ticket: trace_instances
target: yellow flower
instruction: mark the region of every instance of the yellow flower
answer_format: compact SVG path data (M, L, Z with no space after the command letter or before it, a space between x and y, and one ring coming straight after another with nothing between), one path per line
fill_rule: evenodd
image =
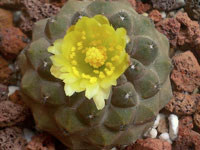
M85 91L85 96L89 99L93 98L94 101L98 109L102 109L105 105L105 100L108 99L109 95L111 91L112 85L116 85L116 81L119 76L126 70L129 65L129 57L125 50L127 39L126 30L123 28L119 28L115 30L109 23L108 19L102 15L97 15L92 18L84 17L80 18L77 23L69 28L64 38L56 40L53 46L49 47L48 51L53 54L51 58L53 64L51 68L51 74L57 78L61 79L65 84L64 89L67 96L71 96L76 92L80 92Z

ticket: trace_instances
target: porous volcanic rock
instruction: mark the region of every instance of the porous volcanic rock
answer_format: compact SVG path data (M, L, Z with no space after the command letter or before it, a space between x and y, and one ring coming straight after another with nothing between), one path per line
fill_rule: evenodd
M10 80L12 74L12 70L9 68L8 63L4 58L0 56L0 84L7 84L5 85L9 84L9 80Z
M12 12L4 9L0 8L0 28L5 27L3 28L8 27L14 26L13 25L13 17Z
M131 146L128 146L126 150L170 150L172 149L171 144L166 141L160 139L156 139L148 138L146 139L140 139L136 141L136 143Z
M4 101L0 102L0 128L5 127L16 125L16 124L25 120L29 113L26 107L16 104L8 100L9 101Z
M176 150L200 150L200 134L190 129L183 127L180 126L179 130L179 134L178 137L175 142L174 145L173 149Z
M11 60L15 59L21 50L27 45L28 41L29 41L27 37L19 28L14 27L11 27L7 28L1 28L0 31L0 53L6 58Z
M175 83L176 87L176 89L180 91L193 92L196 87L200 86L200 67L196 58L191 51L186 51L186 52L175 55L172 59L172 63L173 61L174 68L171 74L171 78L174 83Z
M195 95L191 95L178 92L174 92L173 94L173 98L170 101L165 107L165 109L169 111L178 115L192 115L196 110L196 97Z
M24 137L23 136L23 132L20 128L16 127L9 127L11 128L7 128L0 130L0 150L25 150L25 147L27 143Z
M55 146L53 138L51 136L44 133L36 135L33 137L32 138L32 139L28 144L26 148L28 148L25 150L55 150Z

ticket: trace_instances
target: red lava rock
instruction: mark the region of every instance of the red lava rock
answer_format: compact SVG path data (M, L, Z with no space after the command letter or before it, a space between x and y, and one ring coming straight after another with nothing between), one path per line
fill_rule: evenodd
M198 112L194 114L194 122L196 126L200 129L200 112Z
M175 18L167 18L157 23L156 26L157 30L162 33L168 38L171 45L171 46L175 48L177 45L178 36L180 31L181 25Z
M173 93L173 97L170 101L165 107L165 109L178 115L189 115L193 114L196 110L196 96L194 95L185 94L183 93L175 92Z
M174 68L171 74L171 78L174 83L175 83L177 90L189 92L193 92L193 90L199 86L200 86L200 67L197 61L195 56L194 56L192 52L188 51L183 53L182 53L173 57L172 60L174 67Z
M153 10L149 13L149 17L156 23L162 20L162 17L159 11L157 10Z
M174 150L200 150L200 134L194 131L184 127L179 127L179 133L178 137L175 142L174 145Z
M160 10L165 11L169 11L173 9L177 8L176 5L177 1L176 3L176 0L151 0L153 4L153 7Z
M197 21L193 21L188 17L187 13L178 12L176 16L176 20L181 24L181 28L178 38L178 45L184 47L186 47L188 45L191 47L198 47L200 51L200 27Z
M8 8L6 7L13 8L18 8L20 4L20 0L0 0L0 7L5 7Z
M23 133L21 129L17 127L9 127L11 128L7 128L0 130L0 150L24 150L25 146L27 143L23 136Z
M0 28L5 27L9 27L13 26L13 20L12 22L13 18L12 12L8 11L9 10L1 9L0 7Z
M51 136L50 136L46 134L40 134L38 135L34 135L36 136L32 137L32 139L28 144L26 148L28 149L26 150L55 150L55 146L54 141Z
M186 13L178 12L175 18L167 18L163 20L156 24L156 27L158 30L159 31L167 36L169 40L171 45L175 48L175 47L180 46L178 47L184 50L193 49L194 49L200 58L200 27L197 21L194 21L190 19Z
M22 23L20 24L20 28L25 32L30 32L34 23L35 22L42 19L50 17L57 14L59 12L60 8L48 3L42 3L41 1L35 0L22 0L22 3L25 8L24 10L27 10L24 13L24 17L22 17Z
M131 146L129 146L125 149L128 150L170 150L172 149L171 144L166 141L158 139L146 138L148 139L141 139L136 141L136 143Z
M55 1L50 4L52 4L57 7L61 7L60 8L68 1L66 0L55 0Z
M0 127L5 127L12 126L16 124L25 120L29 113L26 107L24 107L20 105L14 103L10 101L3 101L1 102L0 103Z
M6 85L0 84L0 102L3 101L7 100L8 96L8 87Z
M18 90L16 90L13 94L9 96L9 100L16 104L18 104L24 106L25 106L24 100L23 102L22 99L23 99L20 91Z
M193 122L193 118L190 116L185 116L181 117L181 119L179 121L179 126L188 128L189 129L193 129L194 125Z
M11 78L12 71L8 66L8 62L0 56L0 83L3 84L8 84L9 83L9 79Z
M196 98L197 96L198 105L197 103L196 113L194 115L194 122L196 126L200 129L200 94L197 94Z
M26 35L21 32L21 30L15 27L10 27L8 28L1 28L0 31L0 51L3 55L5 58L10 59L12 60L16 58L16 57L23 48L27 45L28 39Z
M148 3L143 3L140 1L138 1L136 5L136 11L140 14L142 14L150 10L151 9L151 5L147 4Z

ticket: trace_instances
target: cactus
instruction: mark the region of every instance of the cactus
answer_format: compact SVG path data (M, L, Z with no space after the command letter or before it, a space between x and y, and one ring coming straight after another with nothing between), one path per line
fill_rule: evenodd
M158 113L170 99L172 95L171 91L171 87L169 79L169 73L171 69L171 62L168 56L169 44L167 38L156 30L152 22L147 18L136 13L132 8L129 3L123 0L113 1L107 1L103 0L95 1L83 1L69 0L61 10L57 16L43 20L38 21L34 27L32 39L32 43L22 51L18 58L18 63L22 74L21 89L23 93L24 100L31 109L35 120L37 129L49 132L56 137L67 146L72 149L92 149L108 149L112 147L129 144L140 138L147 129L151 127ZM51 54L46 50L58 39L63 38L68 28L73 25L83 16L92 17L99 14L106 16L113 27L118 28L122 27L126 29L130 41L126 46L126 51L130 57L130 65L122 75L117 80L117 85L113 86L105 105L102 110L98 110L94 102L86 97L84 92L75 93L71 96L66 96L63 82L51 74L50 69L52 65L50 58Z

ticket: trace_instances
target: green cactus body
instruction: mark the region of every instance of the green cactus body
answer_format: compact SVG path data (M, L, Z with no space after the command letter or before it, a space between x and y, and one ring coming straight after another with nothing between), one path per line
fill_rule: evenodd
M172 95L171 91L171 87L169 79L169 73L171 69L171 62L168 56L169 44L167 38L156 30L152 22L147 18L136 13L132 8L129 3L123 0L115 1L80 1L70 0L64 6L56 17L43 20L36 23L33 32L33 42L22 52L18 58L18 63L22 74L21 89L23 93L25 101L32 111L36 124L37 129L49 132L63 142L67 146L72 149L92 149L108 149L114 146L124 145L129 144L142 137L143 133L152 125L158 113L170 99ZM109 98L106 102L106 106L102 110L98 110L92 100L88 100L84 95L84 92L75 94L70 97L65 95L62 82L51 75L50 70L52 63L49 58L51 54L46 50L56 39L63 38L67 29L72 25L76 23L80 16L85 16L92 17L97 14L102 14L107 17L114 28L124 27L127 31L130 41L126 46L126 50L131 58L131 65L121 77L117 80L117 86L113 87Z

